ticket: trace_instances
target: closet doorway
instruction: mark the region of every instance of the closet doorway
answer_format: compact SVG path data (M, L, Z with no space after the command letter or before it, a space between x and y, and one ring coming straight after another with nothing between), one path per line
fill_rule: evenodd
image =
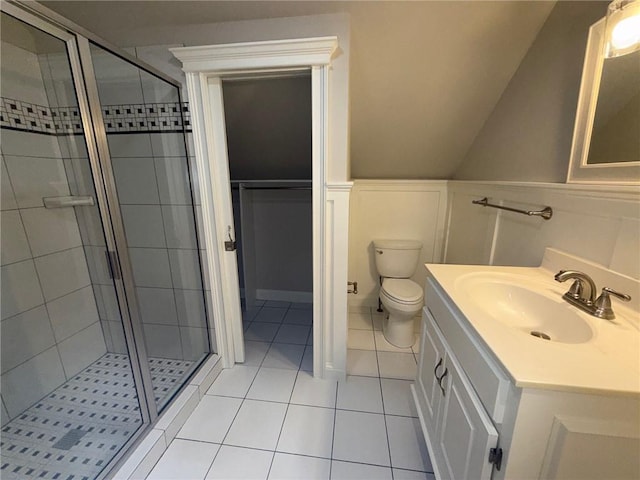
M298 369L304 360L304 368L312 371L313 347L312 325L313 315L312 127L310 71L306 70L263 75L228 77L223 79L222 86L235 238L237 246L238 272L246 360L251 361L266 355L265 362L276 367Z
M319 377L344 378L346 361L346 264L348 232L348 203L351 184L344 179L345 160L338 148L344 146L338 133L332 143L329 120L333 118L338 126L343 125L340 106L334 102L329 89L332 58L338 46L336 36L171 48L172 53L182 62L186 77L191 109L196 160L200 177L202 213L212 296L212 307L219 353L226 369L245 359L239 286L237 253L232 242L235 236L224 111L223 81L241 75L288 74L294 72L309 72L311 84L312 189L313 331L313 373ZM346 84L340 84L334 91L344 93ZM332 179L329 175L332 166L337 168Z

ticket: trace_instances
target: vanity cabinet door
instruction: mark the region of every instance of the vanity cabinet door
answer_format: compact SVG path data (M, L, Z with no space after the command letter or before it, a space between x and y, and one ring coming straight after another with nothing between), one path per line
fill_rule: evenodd
M454 358L447 351L447 375L442 379L441 383L445 390L441 402L440 423L437 431L438 457L439 468L442 478L453 479L475 479L482 480L491 478L492 466L488 459L490 449L497 446L498 434L482 404Z
M438 380L445 370L445 350L440 334L434 326L434 322L428 309L424 306L423 313L423 331L421 347L421 356L418 368L417 382L423 404L421 409L427 429L434 432L437 428L438 409L442 395Z

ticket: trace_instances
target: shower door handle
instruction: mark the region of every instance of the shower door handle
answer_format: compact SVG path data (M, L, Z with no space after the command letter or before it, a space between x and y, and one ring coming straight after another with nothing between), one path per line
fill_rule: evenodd
M116 254L114 251L110 251L106 250L105 253L106 260L109 272L110 279L121 279L120 271L118 265Z

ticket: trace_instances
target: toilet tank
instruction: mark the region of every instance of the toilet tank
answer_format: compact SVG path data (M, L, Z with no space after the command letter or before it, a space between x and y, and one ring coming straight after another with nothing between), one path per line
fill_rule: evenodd
M380 276L388 278L410 278L415 271L418 264L419 256L422 246L422 242L413 240L397 240L382 239L373 241L376 268Z

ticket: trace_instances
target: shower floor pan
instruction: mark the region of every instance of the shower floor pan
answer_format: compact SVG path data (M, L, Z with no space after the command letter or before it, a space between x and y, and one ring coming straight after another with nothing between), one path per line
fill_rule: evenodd
M141 425L141 418L128 355L107 353L84 370L2 427L1 444L0 477L5 480L30 478L52 480L91 480L98 475ZM182 382L182 378L189 373L194 362L159 358L149 358L156 404L160 405Z

